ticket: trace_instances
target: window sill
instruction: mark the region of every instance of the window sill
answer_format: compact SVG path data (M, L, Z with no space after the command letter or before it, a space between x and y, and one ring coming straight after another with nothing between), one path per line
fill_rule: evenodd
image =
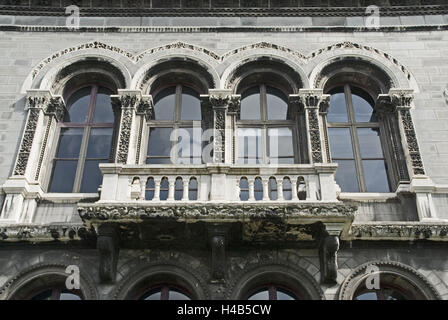
M77 203L82 200L92 200L99 199L99 193L46 193L40 198L44 201L49 201L57 203Z
M338 197L341 200L346 200L367 201L385 201L389 199L396 199L398 194L394 193L371 193L365 192L367 193L340 193Z

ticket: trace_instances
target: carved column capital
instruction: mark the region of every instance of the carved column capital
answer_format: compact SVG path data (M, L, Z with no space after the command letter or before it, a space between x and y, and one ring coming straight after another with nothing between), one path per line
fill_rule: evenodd
M323 94L323 90L321 89L300 89L299 92L298 97L300 102L303 106L305 108L317 108L321 109L321 105L323 104L322 109L326 111L326 107L327 109L329 103L330 95Z
M154 120L154 105L152 97L152 95L143 95L139 101L138 105L137 106L137 114L142 115L147 119L145 120Z

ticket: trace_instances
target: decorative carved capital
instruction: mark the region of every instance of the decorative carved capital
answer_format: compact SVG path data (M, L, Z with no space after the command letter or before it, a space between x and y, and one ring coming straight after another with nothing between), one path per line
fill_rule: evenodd
M214 108L227 108L231 112L235 113L239 113L239 111L241 96L232 94L231 90L224 90L210 89L209 92L208 98L213 109Z
M385 113L392 113L397 111L397 109L404 109L408 108L409 109L414 98L412 89L391 89L388 94L380 94L378 97L377 102L375 107L376 111L380 114Z
M58 121L62 121L67 110L63 99L62 100L62 96L55 96L51 98L46 107L44 111L45 114L51 117L53 117Z
M140 90L135 90L119 89L117 95L111 95L112 105L113 103L114 108L118 108L119 110L128 109L137 109L140 102L142 98L142 95Z
M301 89L300 88L298 97L300 102L303 106L305 108L318 108L324 110L329 107L325 106L329 104L330 95L324 95L322 89Z
M143 95L137 106L137 114L139 114L144 115L147 120L153 120L154 118L154 107L153 100L151 95L145 95L144 97Z
M337 261L337 253L339 249L340 244L339 237L342 231L343 225L341 224L336 224L330 223L325 225L325 227L322 231L319 242L319 254L321 270L321 274L322 282L330 284L336 283L338 266Z

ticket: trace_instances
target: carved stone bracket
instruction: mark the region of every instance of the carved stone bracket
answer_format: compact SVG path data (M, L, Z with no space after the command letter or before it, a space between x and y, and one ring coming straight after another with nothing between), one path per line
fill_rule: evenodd
M328 108L328 106L330 95L323 95L323 90L319 89L310 90L306 89L301 89L299 92L298 98L305 111L305 115L309 147L309 156L313 164L314 163L324 163L323 158L322 141L321 137L325 135L319 121L319 112Z
M117 228L115 225L109 224L104 224L99 226L97 242L97 248L99 252L99 275L101 282L106 283L111 283L115 282L116 274L119 252L119 242Z
M319 245L319 253L321 276L321 280L323 283L334 284L336 283L338 266L337 261L337 252L338 252L340 243L339 238L342 232L343 224L339 223L324 223L325 227L320 236L318 241Z
M212 281L219 281L224 279L226 270L225 262L226 260L225 256L226 246L226 236L228 229L227 225L218 224L214 224L208 227L209 238L211 250L211 267Z

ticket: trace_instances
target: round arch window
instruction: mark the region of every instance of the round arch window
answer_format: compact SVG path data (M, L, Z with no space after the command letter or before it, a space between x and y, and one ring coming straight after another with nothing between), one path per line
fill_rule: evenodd
M154 287L144 293L138 300L192 300L188 292L185 290L176 286L165 284L158 286Z
M293 291L280 286L274 285L270 285L259 288L258 290L253 291L253 293L249 295L248 300L302 300L297 293L296 295Z

